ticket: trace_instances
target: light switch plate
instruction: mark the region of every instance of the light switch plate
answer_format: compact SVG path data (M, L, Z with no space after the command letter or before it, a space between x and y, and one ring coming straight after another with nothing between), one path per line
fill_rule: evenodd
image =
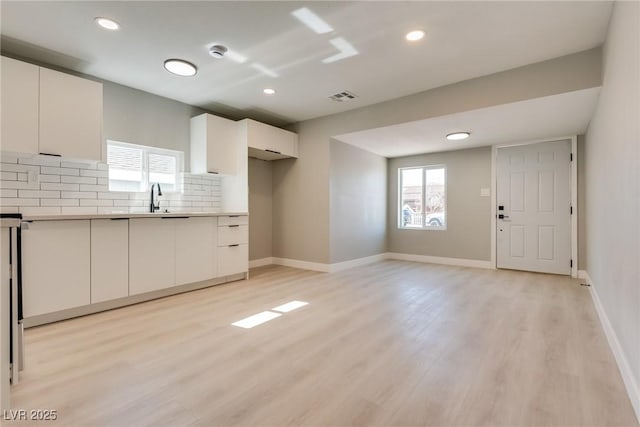
M481 188L480 192L480 196L483 197L490 197L491 193L490 188Z

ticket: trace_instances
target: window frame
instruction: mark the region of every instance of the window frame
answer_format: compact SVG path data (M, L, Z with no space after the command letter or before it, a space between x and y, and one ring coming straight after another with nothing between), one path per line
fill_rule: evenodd
M397 229L402 230L429 231L446 231L448 227L448 175L447 166L444 164L435 164L431 165L417 166L398 167L398 184L397 189L398 193L397 208ZM422 225L419 227L408 227L402 225L403 213L403 198L402 189L403 185L402 172L406 170L411 170L413 169L418 169L422 170L421 179L422 177L422 187L423 221ZM444 209L444 225L440 226L429 226L425 225L426 215L424 212L426 205L426 171L431 169L443 169L444 173L444 194L445 198Z
M149 154L155 154L168 156L172 156L176 158L176 179L175 186L176 190L172 191L165 191L163 188L163 193L170 194L176 194L183 193L182 177L184 170L184 152L177 150L168 149L156 147L130 143L122 141L106 139L105 144L105 161L109 171L110 167L108 160L108 148L110 144L121 147L138 149L143 151L142 168L142 186L145 190L136 191L111 189L111 175L108 176L109 192L145 193L146 193L150 187L151 183L149 179L150 174L149 167Z

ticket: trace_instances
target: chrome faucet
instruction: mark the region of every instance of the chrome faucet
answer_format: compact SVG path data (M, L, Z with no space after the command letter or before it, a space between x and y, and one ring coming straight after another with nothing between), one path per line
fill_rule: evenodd
M150 204L150 212L153 213L159 210L160 209L158 197L163 195L162 194L161 188L159 183L155 183L151 185L150 194L151 201ZM154 189L157 185L157 196L154 202Z

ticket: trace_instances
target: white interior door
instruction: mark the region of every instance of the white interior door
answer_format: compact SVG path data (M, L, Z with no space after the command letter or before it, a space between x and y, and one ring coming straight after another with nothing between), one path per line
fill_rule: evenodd
M497 267L511 269L560 274L570 274L571 242L571 185L570 141L565 140L512 147L501 148L497 150L497 251Z

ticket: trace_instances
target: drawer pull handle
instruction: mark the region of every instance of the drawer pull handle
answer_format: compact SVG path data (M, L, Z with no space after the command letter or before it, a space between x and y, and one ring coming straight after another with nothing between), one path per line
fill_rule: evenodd
M228 247L237 247L240 245L238 244L231 244L233 245L228 245Z
M276 154L281 154L281 152L273 150L267 149L264 150L267 152L268 152Z
M235 228L240 226L238 225L230 225L227 227L231 228Z
M230 215L227 217L232 218L237 218L241 216L239 215Z
M110 218L111 221L129 220L129 218Z
M162 219L184 219L191 218L188 216L175 216L169 217L163 216Z
M40 152L39 155L50 156L58 157L62 157L63 156L59 154L49 153Z

